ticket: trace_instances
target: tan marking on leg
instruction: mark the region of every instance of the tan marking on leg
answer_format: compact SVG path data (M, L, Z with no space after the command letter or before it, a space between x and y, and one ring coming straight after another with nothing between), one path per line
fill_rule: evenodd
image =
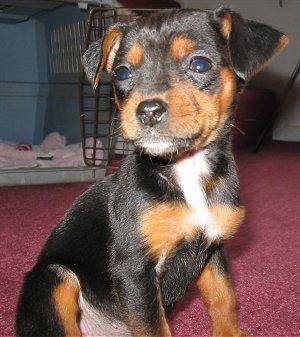
M162 323L161 324L160 334L159 332L158 337L172 337L172 334L170 330L169 326L165 317L164 318Z
M244 207L240 206L241 207L234 207L227 205L214 204L209 207L209 208L214 220L214 224L218 230L220 240L225 240L234 234L239 226L244 220L245 212Z
M231 280L228 275L222 273L214 266L208 263L202 272L197 282L197 285L200 290L208 308L208 310L212 324L213 336L234 337L250 336L249 334L243 331L238 327L237 308L236 300Z
M196 46L195 42L187 37L183 36L178 36L174 38L174 39L171 46L171 55L174 59L179 60L183 59L190 54L195 50Z
M140 65L143 59L144 54L143 49L140 44L136 43L131 47L126 56L127 61L134 66L137 67Z
M160 327L159 336L168 337L172 337L172 336L168 322L166 317L165 310L162 303L162 296L161 292L160 287L158 284L157 287L159 290L159 295L158 293L159 299L159 309L161 314L160 315Z
M79 311L78 299L79 293L79 287L76 281L69 278L70 279L65 280L54 289L53 295L54 303L62 324L64 328L65 335L71 337L77 336L81 336L81 333L79 329L77 319L78 319Z
M141 217L140 221L141 225L140 229L142 234L149 249L150 253L153 257L158 258L163 254L167 254L182 240L192 240L199 230L199 226L197 226L196 220L191 210L185 205L177 203L163 203L154 206L146 211Z

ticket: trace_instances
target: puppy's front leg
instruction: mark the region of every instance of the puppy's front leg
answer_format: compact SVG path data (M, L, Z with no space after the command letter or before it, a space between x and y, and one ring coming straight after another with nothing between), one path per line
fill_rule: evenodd
M208 307L209 314L212 322L213 336L218 337L245 337L252 336L239 328L238 323L237 307L235 295L229 273L227 266L225 252L222 246L215 251L206 265L199 278L197 284Z
M160 289L157 282L155 270L152 265L146 263L141 266L139 266L140 261L135 258L130 261L127 258L122 265L118 264L115 280L115 285L124 320L130 331L132 336L137 337L172 337L165 315L165 312L162 303Z

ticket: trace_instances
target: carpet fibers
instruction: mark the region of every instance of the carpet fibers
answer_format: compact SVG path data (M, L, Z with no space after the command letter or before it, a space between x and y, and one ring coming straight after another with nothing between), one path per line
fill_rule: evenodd
M240 307L240 319L242 327L250 331L254 336L277 337L300 336L300 313L299 309L300 297L300 270L299 266L300 236L300 143L288 143L272 142L264 147L258 154L245 150L239 151L236 155L241 183L242 193L247 212L246 220L238 232L229 242L229 254L231 258L231 266ZM0 336L14 336L13 325L16 302L24 273L31 268L48 235L75 198L90 185L82 184L48 185L16 187L0 187L0 194ZM210 337L209 321L201 298L198 294L196 288L192 285L184 299L176 307L170 319L174 337Z

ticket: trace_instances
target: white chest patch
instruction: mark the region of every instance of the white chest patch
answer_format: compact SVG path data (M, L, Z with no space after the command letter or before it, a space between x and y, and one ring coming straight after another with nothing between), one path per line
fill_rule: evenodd
M181 189L185 198L186 202L194 212L196 222L205 234L207 238L212 241L216 239L220 234L214 223L213 218L208 207L206 195L204 188L204 182L211 174L209 163L206 154L205 150L201 151L192 156L182 160L175 165L175 173L177 182Z

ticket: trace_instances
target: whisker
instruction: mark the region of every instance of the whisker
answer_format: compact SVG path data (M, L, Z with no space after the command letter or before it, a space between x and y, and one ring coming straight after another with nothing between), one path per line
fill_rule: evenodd
M234 128L239 131L242 135L246 135L247 134L236 125L231 123L230 126Z

